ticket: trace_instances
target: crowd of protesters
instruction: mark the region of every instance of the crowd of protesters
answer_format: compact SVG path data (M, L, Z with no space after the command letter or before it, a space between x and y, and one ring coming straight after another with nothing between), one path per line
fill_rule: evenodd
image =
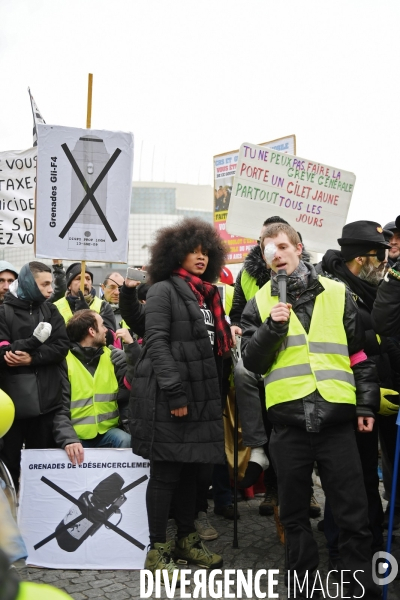
M0 455L19 490L21 449L64 448L72 463L82 463L85 448L102 447L132 448L135 453L151 461L146 500L150 543L144 567L153 571L166 568L171 579L180 561L210 569L222 566L223 557L210 551L204 542L219 536L207 518L207 498L211 485L215 503L214 512L224 518L233 519L232 494L224 443L223 412L228 391L234 382L244 445L252 450L240 488L248 488L263 479L266 494L258 510L262 516L272 515L277 505L285 533L286 567L302 578L318 569L318 555L309 520L322 512L313 495L313 470L316 463L326 497L323 522L332 569L363 573L350 581L351 598L366 590L368 599L381 597L372 577L372 555L383 548L383 530L388 521L379 492L378 461L380 448L386 500L390 499L395 452L400 385L400 218L384 226L368 220L346 224L338 241L340 250L328 250L319 263L313 265L297 231L279 216L260 223L260 238L247 257L235 283L227 275L225 246L214 228L200 219L185 219L158 232L150 251L146 285L111 271L101 285L102 299L95 292L92 272L76 262L65 271L61 261L53 261L53 270L37 260L24 265L19 273L8 261L0 261L0 386L15 404L15 421L0 441ZM287 276L287 299L282 303L278 296L277 270L285 269ZM6 549L12 562L24 554L23 543ZM242 356L235 366L230 357L240 338ZM215 283L228 280L224 306ZM394 527L400 527L400 492L396 500Z

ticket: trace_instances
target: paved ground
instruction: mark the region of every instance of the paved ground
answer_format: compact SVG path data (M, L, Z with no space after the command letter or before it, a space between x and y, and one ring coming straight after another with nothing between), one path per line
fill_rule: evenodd
M233 523L215 515L210 508L210 520L220 534L219 538L212 542L208 542L209 549L223 555L225 569L253 569L253 573L260 569L279 569L278 587L274 589L282 599L287 597L286 589L283 583L284 567L284 550L277 536L274 517L259 517L258 508L262 496L246 501L242 501L239 505L240 519L238 523L238 536L239 546L236 550L232 547L233 533ZM137 599L141 598L139 588L139 571L100 571L86 570L78 571L41 569L17 565L18 573L22 579L51 584L66 591L76 600L96 599L101 600L123 600L132 598ZM328 560L324 535L317 530L317 519L312 522L315 537L320 549L320 573L323 578L328 572ZM388 600L400 600L400 581L395 581L389 588ZM393 551L400 561L400 536L394 540ZM319 502L323 504L323 493L320 487L315 485L315 494ZM261 591L268 593L266 585L267 577L262 577ZM330 588L331 597L337 597L334 588ZM161 597L166 598L165 591L161 591ZM175 597L180 598L180 592L176 591ZM153 594L151 598L158 597ZM235 595L230 597L240 597Z

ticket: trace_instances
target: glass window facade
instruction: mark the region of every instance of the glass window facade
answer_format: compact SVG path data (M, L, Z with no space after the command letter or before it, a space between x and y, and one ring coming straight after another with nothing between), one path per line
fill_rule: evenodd
M136 186L132 188L129 228L129 245L128 264L133 265L144 265L148 260L148 247L153 243L155 233L159 228L170 225L184 217L199 217L210 223L214 222L212 210L205 210L177 208L176 203L177 191L175 187L164 187L158 187ZM9 261L19 270L24 264L35 259L33 244L30 248L0 248L0 258ZM43 260L50 265L50 260ZM71 262L65 262L66 267Z

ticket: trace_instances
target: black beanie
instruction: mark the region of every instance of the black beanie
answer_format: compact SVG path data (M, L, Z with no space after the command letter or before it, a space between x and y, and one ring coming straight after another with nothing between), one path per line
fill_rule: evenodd
M66 272L66 282L67 288L69 287L72 281L75 277L81 273L81 263L72 263L68 268ZM93 284L93 274L86 267L85 272L89 274L91 278Z

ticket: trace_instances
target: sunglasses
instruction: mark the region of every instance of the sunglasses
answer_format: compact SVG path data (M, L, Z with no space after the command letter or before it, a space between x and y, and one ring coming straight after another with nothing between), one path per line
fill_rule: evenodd
M360 256L372 257L376 257L379 262L383 262L386 258L386 249L384 248L381 248L377 249L375 254L364 254Z

